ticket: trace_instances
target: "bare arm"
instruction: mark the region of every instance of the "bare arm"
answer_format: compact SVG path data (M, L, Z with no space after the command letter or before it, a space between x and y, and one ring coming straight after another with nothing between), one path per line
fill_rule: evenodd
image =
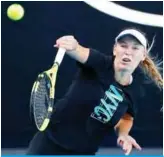
M134 138L129 135L129 133L133 125L133 118L129 115L131 114L126 113L121 119L115 127L115 131L116 131L118 135L117 144L124 150L125 154L125 155L129 155L133 147L134 147L139 150L141 150L141 148Z
M124 135L126 135L124 134L128 135L133 125L133 117L130 116L130 114L126 113L116 125L115 128L115 130L119 137L119 135Z
M75 49L77 50L69 51L66 52L69 56L78 61L81 63L85 63L87 61L89 54L90 50L89 52L89 48L86 48L78 44L77 48Z

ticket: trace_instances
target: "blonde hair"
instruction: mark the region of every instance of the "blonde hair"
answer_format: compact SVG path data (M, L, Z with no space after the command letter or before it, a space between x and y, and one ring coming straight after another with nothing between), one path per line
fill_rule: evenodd
M140 63L142 69L145 75L146 73L152 81L153 80L154 83L161 89L163 89L163 81L162 77L160 73L160 69L162 69L161 66L162 62L158 61L157 60L152 58L149 53L148 55L147 53L147 55L145 59L145 60Z

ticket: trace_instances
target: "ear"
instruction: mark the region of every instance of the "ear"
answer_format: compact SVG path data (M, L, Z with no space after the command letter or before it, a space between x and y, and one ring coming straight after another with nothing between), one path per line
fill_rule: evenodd
M144 61L147 55L147 51L145 50L143 54L142 61Z
M113 51L113 55L116 56L116 44L114 44Z

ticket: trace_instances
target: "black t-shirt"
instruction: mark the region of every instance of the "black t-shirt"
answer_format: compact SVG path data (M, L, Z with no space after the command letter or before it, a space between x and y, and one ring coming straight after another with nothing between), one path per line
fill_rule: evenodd
M93 49L90 49L90 54L86 63L85 64L77 63L80 68L79 72L76 78L70 86L68 91L62 99L55 103L54 108L55 112L52 116L52 119L48 129L46 131L48 135L54 142L67 149L73 150L79 152L96 152L101 142L106 134L108 134L109 130L113 128L124 114L127 112L131 114L134 118L136 110L136 103L139 95L135 92L137 89L135 85L137 80L134 78L133 83L128 86L122 86L115 81L114 76L113 64L114 58L111 56L107 56Z

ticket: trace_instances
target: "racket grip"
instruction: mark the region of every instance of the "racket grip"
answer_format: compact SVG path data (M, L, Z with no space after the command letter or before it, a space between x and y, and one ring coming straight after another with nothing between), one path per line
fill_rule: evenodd
M60 65L62 61L66 51L67 50L63 48L59 48L57 54L55 58L54 63L58 63Z

